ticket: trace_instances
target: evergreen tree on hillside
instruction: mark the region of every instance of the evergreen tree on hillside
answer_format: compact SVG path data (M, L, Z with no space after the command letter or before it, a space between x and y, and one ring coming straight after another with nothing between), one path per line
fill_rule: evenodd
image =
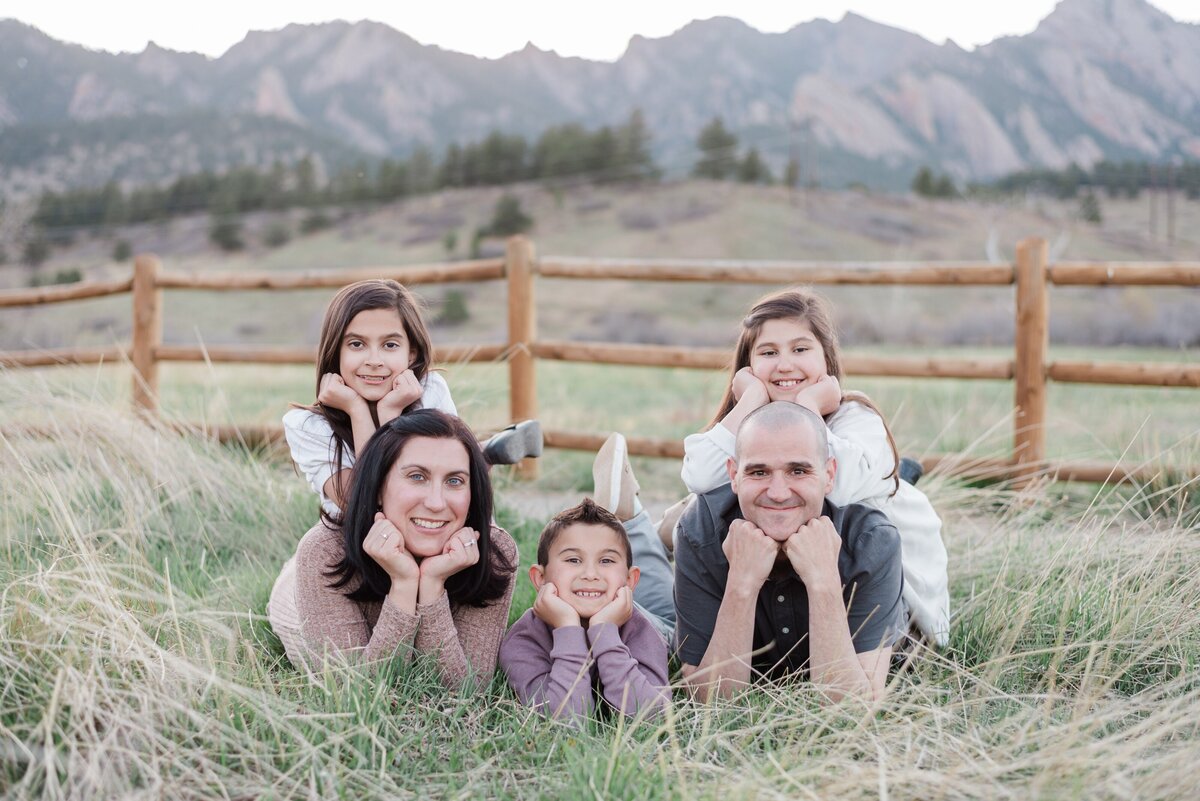
M764 183L769 184L773 182L773 177L768 166L763 161L756 147L752 147L742 161L738 164L737 177L740 182L753 184Z
M927 166L922 166L918 171L910 185L914 193L922 197L932 197L934 193L934 179L932 171Z
M494 208L492 219L485 232L494 236L510 236L528 231L533 225L533 219L522 210L518 197L506 193L500 197Z
M784 173L783 184L793 190L799 186L801 176L800 165L797 159L793 157L788 160Z
M626 123L616 130L618 179L632 181L657 179L659 171L654 163L650 150L651 135L647 129L643 113L640 108L632 111Z
M694 166L692 174L697 177L723 180L732 176L737 168L736 148L737 144L737 137L726 129L720 117L715 117L700 133L697 140L697 146L701 153L701 157Z

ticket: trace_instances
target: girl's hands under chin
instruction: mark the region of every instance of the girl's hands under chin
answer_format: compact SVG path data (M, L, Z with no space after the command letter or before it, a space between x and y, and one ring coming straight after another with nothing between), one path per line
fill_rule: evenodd
M390 390L377 404L376 411L381 425L399 416L410 405L421 398L423 392L420 382L411 369L407 369L395 377Z
M732 382L732 390L735 401L741 402L744 397L747 402L756 402L759 406L764 405L769 401L769 397L766 385L752 372L748 365L737 371Z
M842 398L842 391L838 379L830 375L825 375L798 393L795 402L808 408L823 417L833 413L839 408Z
M432 601L442 593L446 579L477 563L479 559L478 535L471 527L464 527L448 539L441 554L423 559L420 565L420 602L425 603Z
M349 413L359 404L365 402L355 390L347 386L340 375L333 373L327 373L322 376L319 387L317 399L322 405Z

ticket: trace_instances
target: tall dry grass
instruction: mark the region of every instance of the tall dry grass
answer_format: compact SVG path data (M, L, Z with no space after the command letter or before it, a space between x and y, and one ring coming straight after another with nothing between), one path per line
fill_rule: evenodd
M7 420L36 420L38 431L7 430L0 440L4 476L0 495L0 790L6 798L404 798L408 797L779 798L1184 798L1200 783L1200 537L1195 486L1176 484L1084 496L1049 485L1020 494L1001 485L969 486L934 475L922 483L945 516L955 614L951 646L942 653L921 652L910 671L895 675L885 702L824 707L813 688L800 684L755 688L734 702L700 708L678 697L668 717L658 721L591 721L580 731L546 723L516 703L501 680L446 695L425 664L391 666L371 678L347 668L311 680L292 671L262 616L273 575L316 513L301 479L277 464L171 431L81 394L57 397L34 379L0 373L0 400ZM504 512L528 561L538 524Z

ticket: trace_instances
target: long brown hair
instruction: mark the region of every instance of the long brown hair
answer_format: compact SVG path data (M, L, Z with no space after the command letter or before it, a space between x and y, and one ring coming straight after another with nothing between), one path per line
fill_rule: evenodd
M794 287L764 296L757 301L742 322L730 370L730 381L716 414L706 429L714 428L733 408L737 402L733 392L733 378L740 369L749 366L754 346L766 321L778 319L791 319L806 324L823 349L827 373L843 384L844 380L837 334L829 304L825 298L807 287ZM892 433L883 414L870 398L861 392L843 392L841 402L854 401L870 409L881 418L894 458L894 468L885 478L894 480L897 491L899 484L898 472L899 454Z
M356 477L341 521L335 521L322 511L322 516L329 525L340 525L343 538L343 558L325 573L333 589L344 589L347 596L357 601L380 601L389 592L391 581L385 570L363 550L363 542L374 523L388 475L408 442L414 438L425 437L461 443L468 455L470 498L465 524L477 531L478 563L446 579L445 588L451 602L460 605L484 606L504 595L516 567L494 545L491 538L493 496L487 465L474 434L459 418L430 408L402 415L379 428L369 441L356 468Z
M332 299L326 311L321 328L317 354L316 393L319 394L322 376L327 373L340 374L340 350L346 329L360 312L378 309L393 309L398 313L408 340L412 362L410 367L417 379L423 383L432 366L432 342L418 303L410 291L394 280L369 279L344 286ZM333 449L335 473L342 468L345 448L349 447L353 453L355 446L350 418L346 412L325 406L318 401L309 406L302 407L326 419L334 433ZM419 399L405 409L405 413L421 407ZM374 404L370 404L373 418L375 414Z

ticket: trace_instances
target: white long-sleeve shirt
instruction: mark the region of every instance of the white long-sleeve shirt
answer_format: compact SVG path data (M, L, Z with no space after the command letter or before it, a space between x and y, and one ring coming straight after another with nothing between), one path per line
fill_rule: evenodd
M291 409L283 417L284 432L294 462L319 497L323 510L332 515L340 515L340 509L324 492L325 483L338 470L352 468L355 462L354 450L348 446L343 449L341 465L334 465L335 448L334 433L326 418L305 409ZM429 372L424 379L421 408L438 410L457 416L457 412L446 381L439 373Z
M846 401L827 421L829 449L837 464L833 489L827 497L836 506L861 503L881 510L896 527L901 537L904 580L903 596L914 621L923 633L943 646L948 641L949 613L947 554L941 535L941 521L925 494L914 486L902 480L894 496L895 483L889 476L897 464L881 417L868 407L853 401ZM727 462L735 456L735 434L718 423L709 430L685 438L682 478L689 491L699 494L730 482Z

